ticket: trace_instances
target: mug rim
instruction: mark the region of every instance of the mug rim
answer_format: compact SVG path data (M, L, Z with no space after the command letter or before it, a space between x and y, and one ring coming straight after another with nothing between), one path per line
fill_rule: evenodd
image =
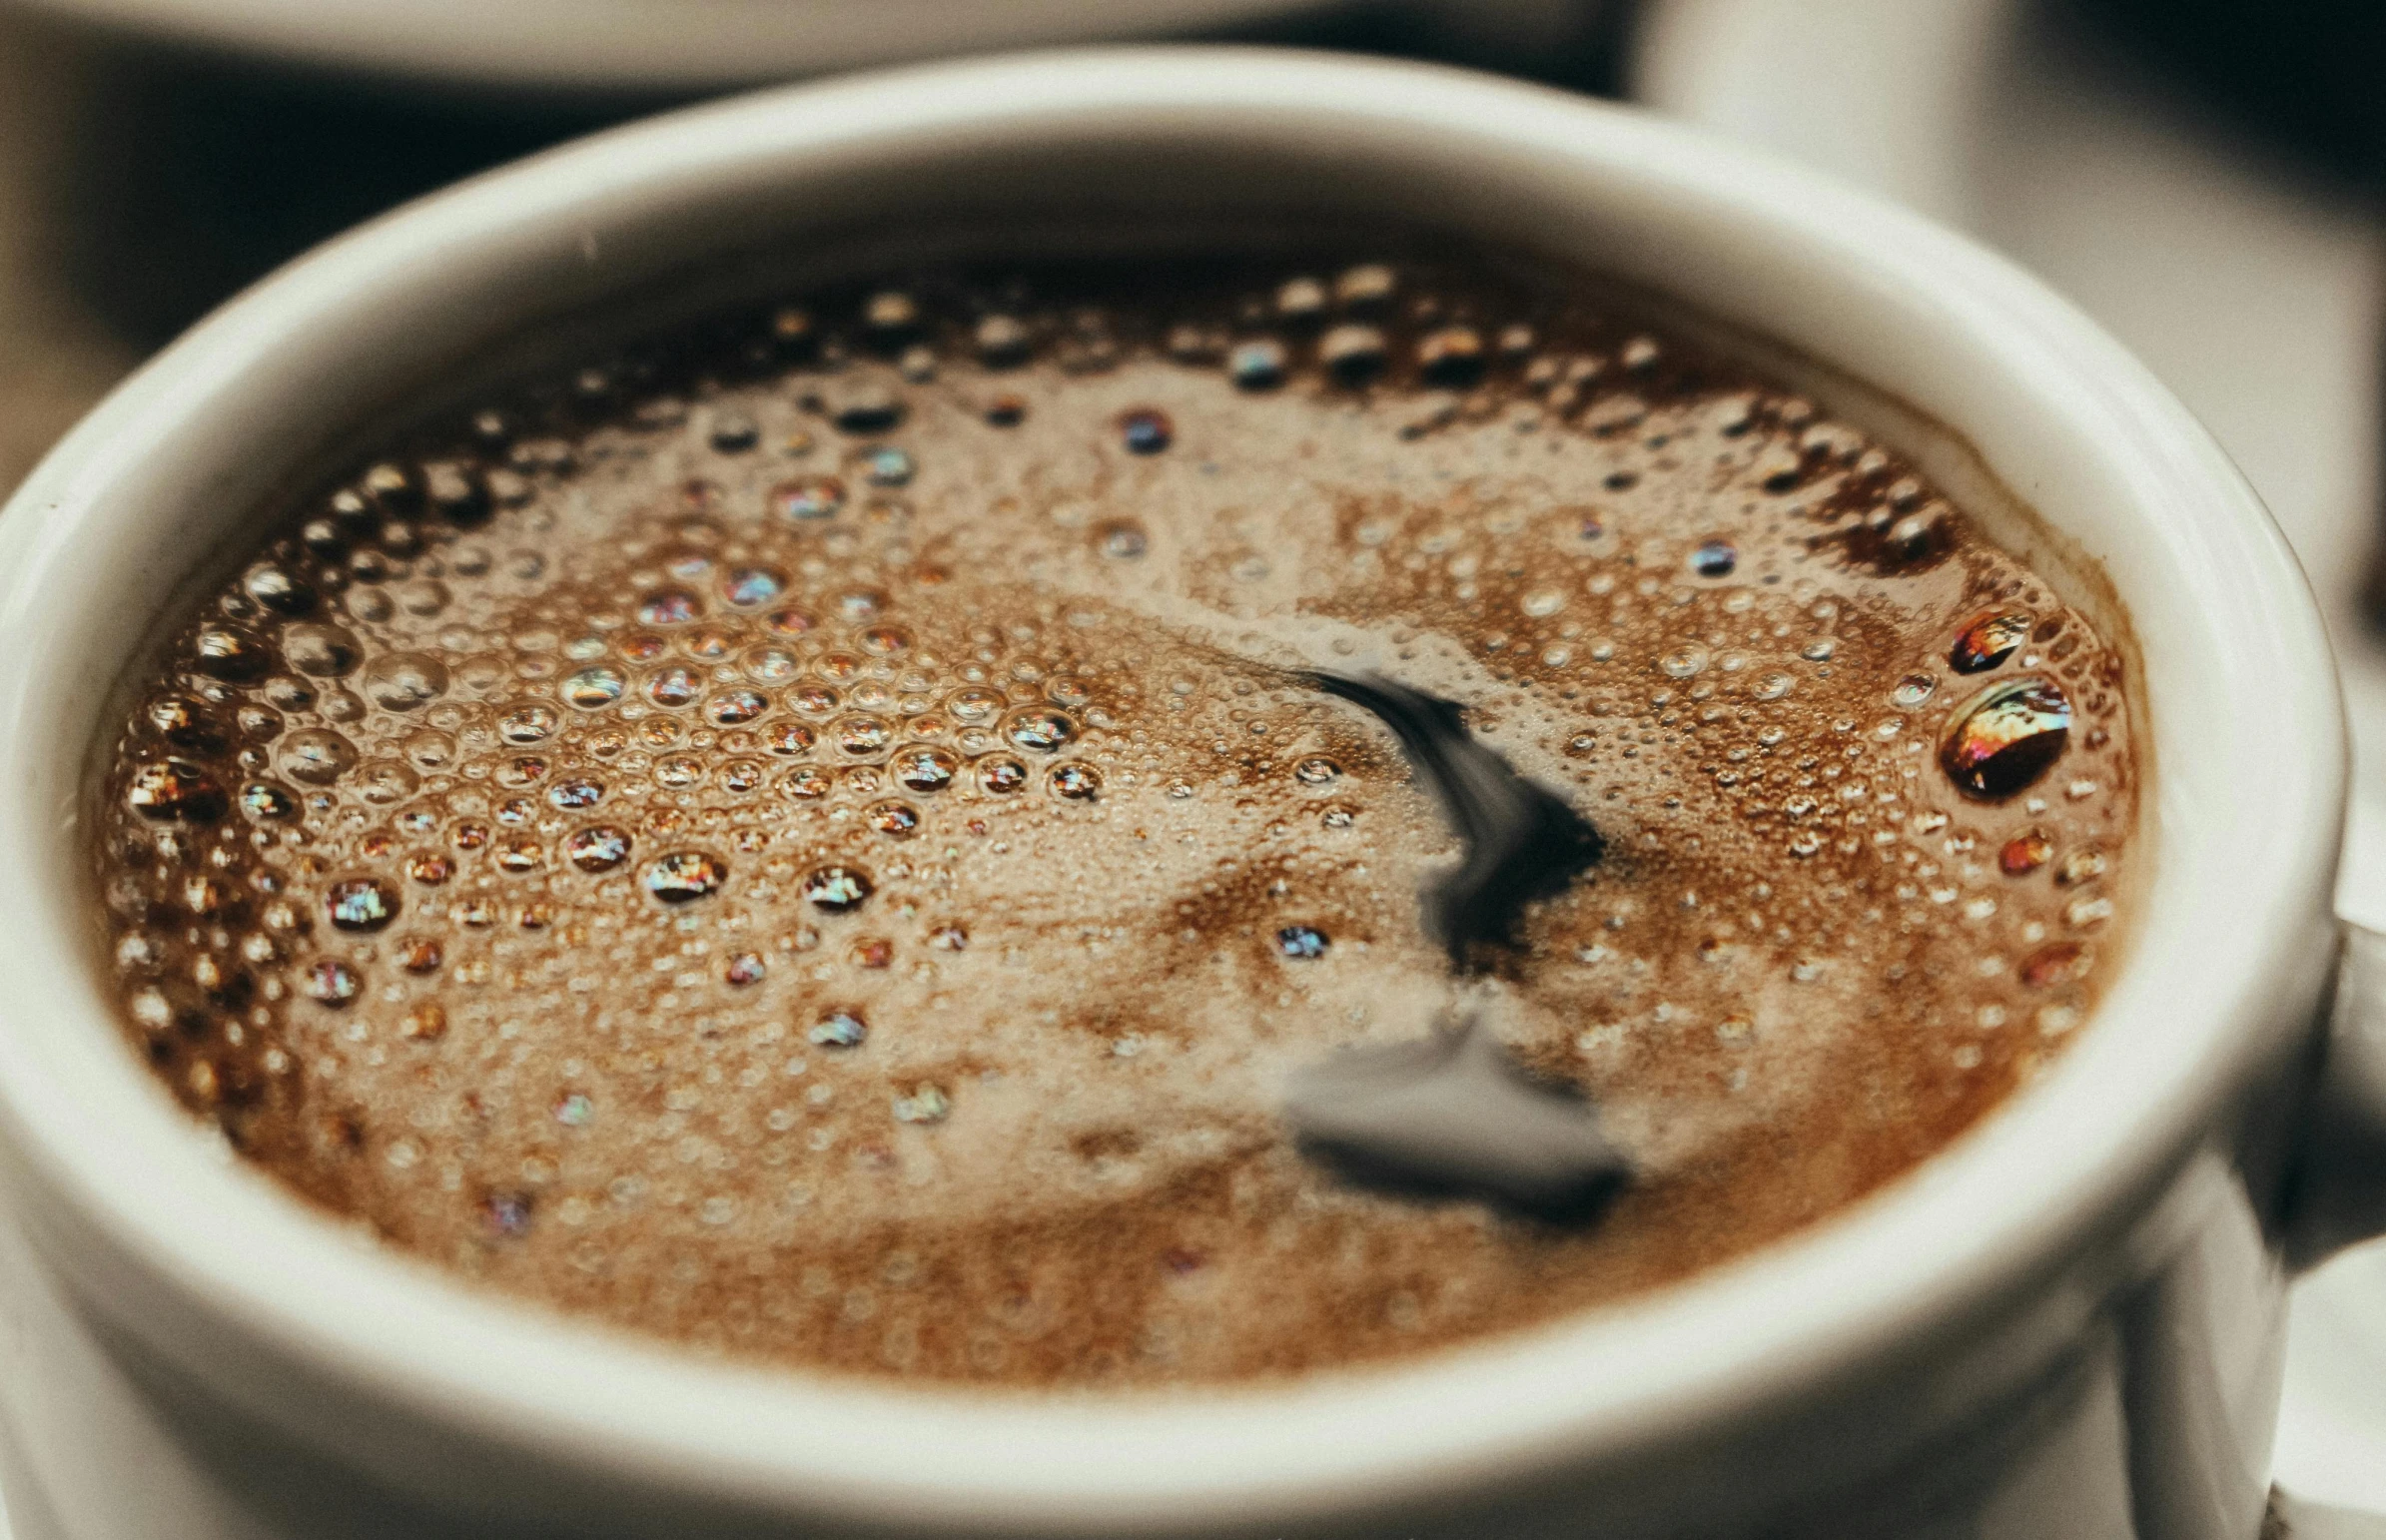
M2187 411L2099 330L2016 269L1924 221L1771 159L1629 110L1462 71L1267 48L1083 49L924 67L762 93L608 131L427 198L307 256L224 307L111 394L0 509L0 866L32 871L60 811L12 790L43 781L45 616L59 616L77 534L105 527L182 422L237 401L302 329L419 297L425 271L467 279L471 262L534 243L598 243L609 219L680 184L796 177L844 148L902 136L1029 139L1057 124L1309 123L1371 136L1388 162L1425 142L1542 174L1645 220L1672 209L1781 263L1846 264L1843 297L1962 343L1984 378L2099 443L2181 604L2203 608L2147 679L2159 763L2142 817L2159 822L2161 875L2130 958L2088 1028L2046 1075L1901 1180L1758 1252L1621 1304L1445 1353L1277 1384L1110 1395L916 1391L774 1369L716 1365L488 1296L441 1272L365 1248L246 1169L201 1155L206 1144L123 1045L111 1012L53 1034L0 1031L0 1135L37 1207L237 1340L268 1345L355 1394L511 1447L772 1507L974 1527L1024 1523L1082 1529L1328 1510L1530 1472L1617 1460L1878 1366L1930 1329L2027 1287L2184 1158L2212 1112L2284 1031L2268 995L2310 957L2342 813L2343 731L2325 641L2300 571L2254 495ZM29 939L0 957L0 989L20 1025L45 1001L65 1018L95 1014L62 970L75 923L18 886L0 890L0 932ZM2266 740L2233 734L2192 763L2191 704L2274 729ZM2215 789L2259 802L2262 820L2206 818ZM2227 872L2231 911L2172 889Z

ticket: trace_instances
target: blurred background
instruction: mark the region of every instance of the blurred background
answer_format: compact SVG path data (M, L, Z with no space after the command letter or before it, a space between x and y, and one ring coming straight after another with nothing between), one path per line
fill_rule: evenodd
M2380 512L2381 312L2386 303L2386 7L2329 0L0 0L0 496L115 382L221 300L313 244L424 191L587 130L714 93L872 64L1042 43L1174 36L1272 42L1451 60L1647 105L1796 158L1914 205L2011 255L2119 335L2210 424L2272 508L2311 573L2339 648L2357 738L2356 794L2340 908L2386 927L2386 563ZM2277 1467L2300 1536L2386 1535L2386 1246L2344 1256L2298 1288Z

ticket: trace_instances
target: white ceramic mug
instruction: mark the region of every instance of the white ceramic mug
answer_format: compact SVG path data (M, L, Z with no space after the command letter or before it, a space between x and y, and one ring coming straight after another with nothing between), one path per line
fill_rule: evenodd
M2199 426L2114 343L2027 278L1953 236L1794 170L1628 112L1452 71L1251 50L1052 54L911 71L731 101L596 138L427 200L332 245L235 301L124 385L56 450L0 516L0 1136L15 1235L0 1250L8 1494L27 1540L240 1540L438 1535L1927 1536L1971 1540L2252 1540L2260 1520L2289 1262L2372 1223L2386 1083L2353 1010L2321 1075L2340 936L2327 908L2345 775L2331 660L2299 571L2255 498ZM2090 1025L2042 1078L1917 1172L1771 1249L1618 1307L1410 1363L1229 1390L1055 1396L899 1388L702 1361L496 1299L350 1237L211 1145L124 1046L102 971L76 809L111 689L186 583L284 482L522 327L683 289L761 249L822 253L962 226L1092 239L1127 222L1187 218L1407 221L1614 272L1868 384L1812 383L1829 406L1887 431L1952 486L2034 508L1999 530L2058 575L2103 567L2142 652L2153 792L2143 810L2156 869L2124 970Z

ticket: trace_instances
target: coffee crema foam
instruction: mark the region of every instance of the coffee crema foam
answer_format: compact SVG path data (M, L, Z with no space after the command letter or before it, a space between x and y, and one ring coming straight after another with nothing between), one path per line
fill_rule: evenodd
M292 1189L407 1251L529 1300L740 1357L872 1374L1039 1385L1222 1380L1381 1359L1529 1325L1664 1283L1777 1238L1906 1172L1991 1109L2078 1029L2115 966L2138 796L2122 651L1882 444L1583 282L1463 261L1308 266L1233 259L919 274L690 327L403 439L286 516L158 657L108 761L95 846L129 1032L176 1096ZM1527 920L1527 946L1489 984L1512 1053L1591 1097L1635 1175L1598 1221L1571 1229L1351 1189L1291 1149L1278 1113L1286 1077L1343 1046L1420 1038L1452 996L1416 897L1458 846L1378 722L1302 683L1311 668L1382 675L1465 703L1481 738L1598 825L1606 860Z

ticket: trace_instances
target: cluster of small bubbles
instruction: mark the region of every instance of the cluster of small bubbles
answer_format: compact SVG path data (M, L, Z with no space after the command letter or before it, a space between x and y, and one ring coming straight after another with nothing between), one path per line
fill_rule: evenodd
M1588 311L1370 263L1181 285L1156 302L1044 297L1037 283L930 279L737 317L719 345L624 350L318 495L186 625L125 733L102 806L115 977L127 1022L175 1092L271 1164L373 1160L359 1212L529 1292L667 1254L671 1285L599 1311L681 1330L676 1297L718 1301L691 1334L871 1371L995 1373L902 1313L902 1289L953 1289L954 1343L998 1338L1010 1362L1079 1362L968 1295L983 1245L965 1222L948 1257L866 1256L837 1237L903 1203L1021 1202L1034 1227L1021 1319L1073 1321L1042 1280L1095 1277L1044 1219L1099 1203L1114 1250L1170 1280L1167 1299L1090 1294L1085 1327L1199 1357L1244 1339L1199 1314L1245 1289L1254 1250L1210 1189L1254 1198L1304 1250L1319 1237L1302 1163L1192 1151L1178 1096L1213 1113L1251 1039L1288 1061L1378 1032L1386 994L1448 987L1413 897L1451 853L1426 785L1371 773L1396 747L1284 673L1286 640L1465 700L1467 725L1598 822L1613 853L1580 889L1536 903L1513 977L1527 1059L1546 1065L1542 1018L1607 1023L1558 1043L1593 1097L1689 1066L1760 1118L1796 1117L1814 1032L1869 989L1894 1032L1852 1032L1893 1071L1952 1063L1945 1025L1966 1034L1967 1116L2020 1072L2007 1021L2068 1032L2108 969L2131 797L2122 674L2101 643L1885 451L1802 402ZM1590 1298L1568 1268L1542 1304L1461 1243L1451 1277L1518 1321ZM1419 1343L1449 1314L1412 1278L1385 1310L1310 1331L1365 1344L1380 1313ZM1121 1107L1054 1091L1069 1043L1095 1044ZM1802 1015L1777 1021L1751 985L1774 972L1798 982ZM1399 1254L1401 1205L1349 1220ZM2013 692L1938 707L1941 680Z

